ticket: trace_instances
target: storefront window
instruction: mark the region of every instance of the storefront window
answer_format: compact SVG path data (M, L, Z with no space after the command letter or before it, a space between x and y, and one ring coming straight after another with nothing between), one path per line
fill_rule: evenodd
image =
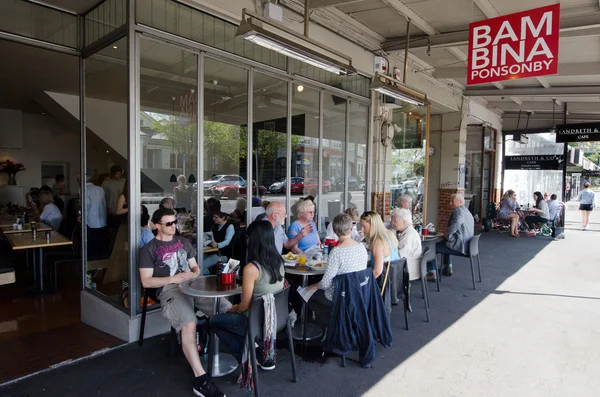
M128 295L123 293L129 283L129 256L128 229L131 224L129 219L127 178L129 170L128 151L128 129L127 106L128 91L126 39L121 39L85 60L86 168L86 181L85 214L84 221L87 225L87 271L86 288L95 291L118 306L129 307Z
M392 146L391 207L405 207L413 213L413 224L418 225L423 223L423 213L425 198L425 175L427 157L426 152L427 124L427 108L405 104L403 108L393 110L392 125L394 132L392 140Z
M252 147L253 180L252 195L263 200L281 202L287 206L286 200L287 180L286 176L287 168L287 127L288 85L287 81L271 77L258 73L253 73L253 80L254 93L253 100L253 124ZM297 147L298 139L294 139ZM253 198L253 201L259 201Z
M350 119L349 134L349 140L347 153L348 185L348 202L344 205L349 206L355 206L361 215L365 210L366 196L367 145L369 117L369 107L351 100L349 112Z

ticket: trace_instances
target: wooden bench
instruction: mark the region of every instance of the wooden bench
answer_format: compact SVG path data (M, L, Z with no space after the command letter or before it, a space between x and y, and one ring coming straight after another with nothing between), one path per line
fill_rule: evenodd
M16 279L15 276L15 272L13 268L0 268L0 285L15 283Z

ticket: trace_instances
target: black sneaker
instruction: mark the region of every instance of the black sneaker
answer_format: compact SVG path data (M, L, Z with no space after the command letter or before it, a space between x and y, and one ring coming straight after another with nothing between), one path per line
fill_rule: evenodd
M452 266L444 266L442 270L442 275L446 276L447 277L452 277L453 273Z
M268 371L275 369L275 361L272 359L265 359L264 356L264 352L262 348L258 347L256 349L257 365L262 369Z
M193 384L193 391L195 395L202 397L226 397L226 395L220 391L216 385L209 379L207 375L201 375L203 376L196 377Z

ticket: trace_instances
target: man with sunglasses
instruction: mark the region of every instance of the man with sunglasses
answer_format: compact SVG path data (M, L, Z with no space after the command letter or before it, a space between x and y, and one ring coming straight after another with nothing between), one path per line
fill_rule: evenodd
M196 395L206 397L221 397L225 396L208 377L201 364L196 343L196 308L203 313L213 315L213 300L209 298L194 298L183 294L179 289L178 284L199 276L201 271L195 259L196 251L187 239L175 235L177 222L175 212L168 208L160 208L152 215L152 221L155 225L157 230L156 238L148 242L140 251L139 266L140 280L144 288L157 288L157 296L160 302L163 315L177 332L181 332L181 343L184 354L194 373L193 391ZM221 302L220 312L226 312L232 305L224 298Z

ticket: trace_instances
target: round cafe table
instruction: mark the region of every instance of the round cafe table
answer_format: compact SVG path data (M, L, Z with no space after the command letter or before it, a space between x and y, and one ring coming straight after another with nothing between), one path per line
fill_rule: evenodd
M301 298L302 309L301 318L301 326L299 330L296 328L293 329L293 339L306 341L318 338L322 335L322 330L314 324L308 324L306 317L306 302ZM297 264L295 267L291 267L285 266L285 271L287 274L298 275L302 277L302 287L306 288L308 284L308 277L315 275L323 275L326 269L315 269L308 266L301 266Z
M214 314L219 314L220 298L241 294L242 290L242 285L235 282L228 285L218 284L216 281L216 276L203 276L178 284L182 293L194 297L214 298ZM237 360L233 356L219 353L219 338L215 335L214 340L212 377L221 377L229 374L235 371L238 366ZM203 357L203 366L207 367L207 358Z

